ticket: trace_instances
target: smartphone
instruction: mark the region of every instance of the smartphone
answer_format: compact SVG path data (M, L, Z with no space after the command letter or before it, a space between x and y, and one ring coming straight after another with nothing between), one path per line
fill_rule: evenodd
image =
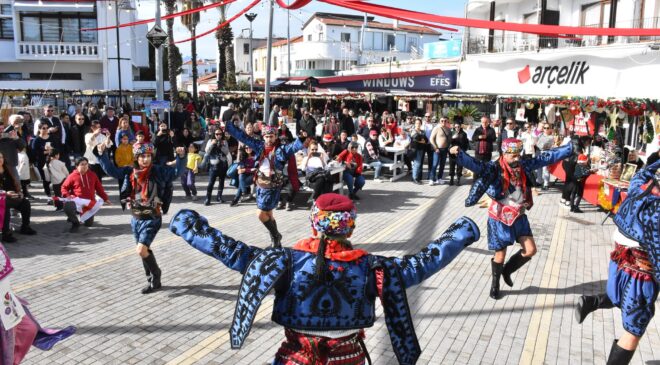
M104 129L101 129L101 133L106 134L110 131L106 128L102 128Z
M311 154L313 155L311 156L315 157L319 157L322 155L318 152L315 152Z
M51 142L46 142L45 145L45 149L51 149Z

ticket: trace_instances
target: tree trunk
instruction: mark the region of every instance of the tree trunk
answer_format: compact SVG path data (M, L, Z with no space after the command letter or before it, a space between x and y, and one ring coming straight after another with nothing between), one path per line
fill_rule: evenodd
M170 87L170 102L175 103L178 99L178 94L176 66L175 53L170 50L175 48L174 40L173 27L174 19L172 18L166 20L167 27L168 41L168 72ZM169 15L174 13L175 9L176 1L174 0L165 0L166 13Z
M229 88L234 89L236 86L235 65L234 61L233 56L234 49L232 44L230 44L225 46L225 66L226 74L225 72L226 87Z

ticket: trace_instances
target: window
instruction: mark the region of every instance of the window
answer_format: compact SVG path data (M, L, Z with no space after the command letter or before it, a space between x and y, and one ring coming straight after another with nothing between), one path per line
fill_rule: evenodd
M256 59L255 58L253 63L254 71L258 71L259 67L258 66L258 60Z
M323 41L324 39L324 34L323 32L319 32L318 39L318 41Z
M338 60L334 60L334 66L333 70L340 70L340 61Z
M0 80L21 80L22 78L22 74L20 73L0 73Z
M48 73L30 73L30 80L82 80L81 73L52 73L54 74Z
M95 15L91 15L86 13L20 13L22 41L45 42L97 43L97 32L82 32L81 28L92 28L97 27L97 22Z
M0 39L13 39L14 37L12 11L11 5L7 4L2 4L4 5L0 5Z
M396 37L395 46L398 51L405 51L406 35L404 34L396 34Z
M311 70L316 69L316 62L314 61L308 61L308 68L306 68Z
M250 51L250 47L249 43L244 43L243 46L243 53L244 55L248 55Z
M363 49L366 50L370 50L374 49L374 33L372 32L367 31L364 35L363 45Z
M273 57L273 70L276 71L277 69L277 57Z
M376 50L383 50L383 33L381 32L374 32L373 35L373 40L374 44L373 49Z
M308 41L312 41L312 34L308 34L307 39Z
M390 50L394 48L395 48L395 35L393 34L387 34L386 37L386 50Z
M341 33L341 41L344 42L350 42L351 38L351 34L349 33Z
M418 38L416 37L408 37L407 40L407 46L406 48L408 52L411 52L411 48L414 47L416 48L418 43Z

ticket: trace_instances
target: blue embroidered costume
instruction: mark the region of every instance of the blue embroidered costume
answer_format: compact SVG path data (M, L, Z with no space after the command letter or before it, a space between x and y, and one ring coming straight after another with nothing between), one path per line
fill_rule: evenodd
M652 191L660 186L655 174L660 167L660 159L638 172L630 182L627 198L622 202L614 220L617 227L613 235L615 247L610 256L607 287L607 292L593 296L580 296L576 310L576 318L580 324L588 314L598 309L607 309L617 306L621 311L624 330L638 339L643 335L655 311L655 302L658 296L660 285L660 196ZM608 360L608 364L628 364L635 351L620 347L615 339Z
M152 164L148 167L142 168L128 166L119 168L108 158L107 153L99 154L98 160L105 173L123 183L120 194L122 202L128 202L132 213L131 222L131 228L137 244L142 244L149 248L162 224L162 212L161 207L172 194L171 190L173 182L185 168L185 159L177 156L176 167ZM160 278L161 272L152 250L148 249L148 256L142 258L143 265L149 285L141 291L146 294L161 287ZM153 154L153 146L149 144L140 144L136 143L133 148L134 158L144 154Z
M446 266L467 246L479 239L480 230L470 218L460 218L442 235L416 254L398 258L388 258L369 254L365 251L353 249L347 238L352 232L356 215L352 200L337 194L324 194L317 199L311 215L313 229L321 237L301 240L292 248L257 248L236 240L209 226L207 220L194 211L184 209L175 215L170 225L172 232L184 238L190 245L244 275L230 332L232 348L240 348L248 334L261 302L272 288L276 291L272 320L285 327L287 339L277 353L274 363L279 365L302 364L363 364L368 355L362 341L364 328L373 326L375 319L375 301L378 296L383 304L385 319L394 351L400 364L415 364L421 352L415 333L404 289L418 284Z
M257 157L256 196L257 206L262 212L271 212L279 203L284 180L283 169L288 162L290 157L303 148L303 141L299 138L293 142L288 144L276 144L270 147L266 146L264 141L250 137L242 130L235 126L231 121L226 124L226 131L239 141L248 146L252 149ZM278 232L276 221L273 216L269 213L269 217L262 219L263 224L268 230L271 236L272 242L274 247L280 247L282 235ZM270 126L264 126L261 132L265 135L270 134L274 135L277 128Z
M511 138L502 141L502 154L498 160L486 162L477 160L459 149L457 159L460 165L472 171L479 176L475 181L465 202L465 206L471 206L477 203L485 192L492 200L488 211L489 215L487 226L488 248L496 252L495 257L491 260L492 280L490 295L492 299L499 299L500 295L499 282L501 275L508 286L513 286L511 275L530 260L535 251L535 244L532 239L533 234L525 211L533 206L533 201L531 189L534 179L533 171L569 157L574 150L570 144L543 152L534 158L524 160L520 158L523 145L520 140ZM525 237L528 245L534 249L527 253L524 248L513 255L506 264L503 263L507 247L512 245L517 241L522 244ZM505 160L504 154L509 155L511 160Z

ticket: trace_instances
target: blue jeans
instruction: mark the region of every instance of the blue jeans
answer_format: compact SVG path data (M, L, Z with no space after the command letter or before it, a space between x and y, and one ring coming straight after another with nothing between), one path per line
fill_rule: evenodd
M367 164L372 167L373 167L375 171L374 175L374 179L376 179L380 178L381 171L382 167L382 165L381 161L377 160L376 160L369 163Z
M419 149L415 151L415 159L413 160L413 164L412 168L413 172L412 176L414 181L421 181L422 177L422 172L424 157L426 151Z
M348 172L344 171L343 175L343 179L347 186L350 194L355 194L364 187L365 183L365 179L363 175L359 175L355 176Z
M236 200L240 198L242 193L247 191L247 188L251 186L253 183L253 175L249 174L239 174L239 186L236 192L235 198Z
M432 181L436 181L442 179L447 158L448 152L448 148L441 148L438 153L434 151L433 156L433 164L431 168L430 179ZM439 171L437 170L439 166Z
M429 149L424 151L426 155L427 161L427 165L428 173L427 171L428 179L431 180L431 172L433 167L434 157L434 151L430 145L426 147L430 148ZM423 158L422 156L422 161L420 164L420 177L416 180L421 180L422 178L421 174L423 162Z

